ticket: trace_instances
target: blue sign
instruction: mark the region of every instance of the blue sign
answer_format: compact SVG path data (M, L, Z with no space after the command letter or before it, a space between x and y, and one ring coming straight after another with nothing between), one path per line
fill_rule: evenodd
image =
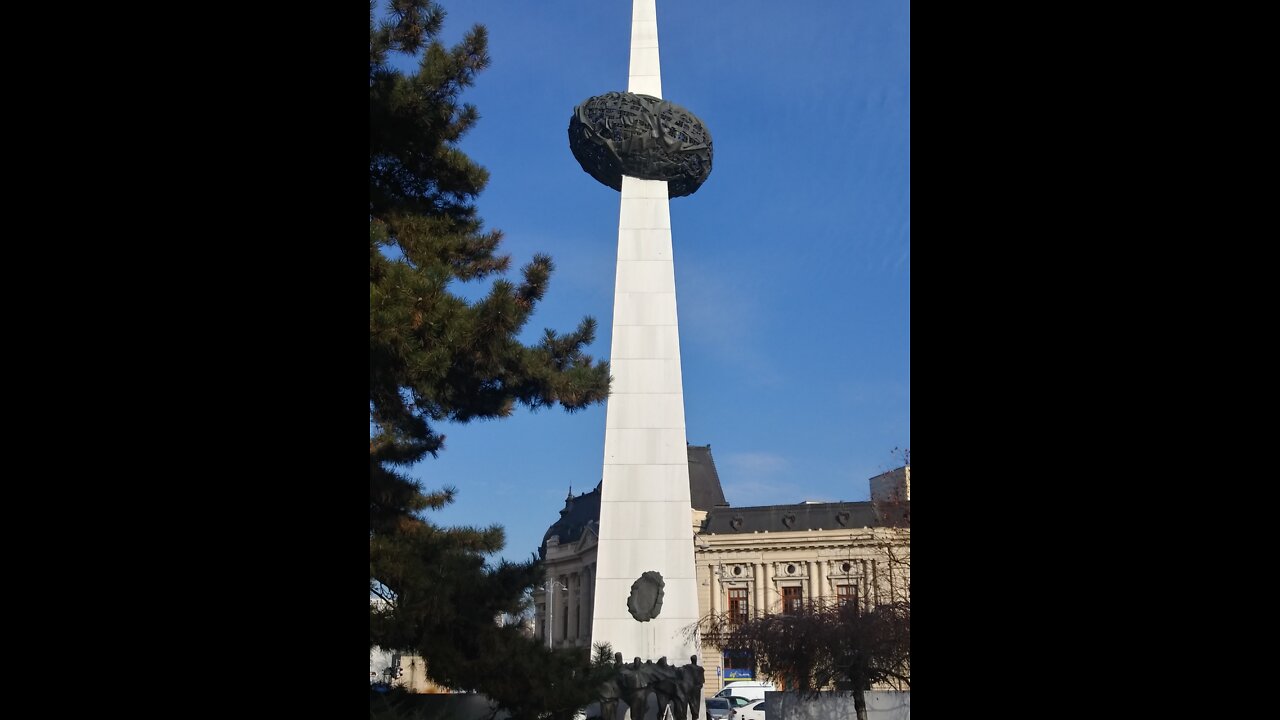
M753 678L753 673L751 669L739 668L724 668L724 677L726 680L733 679L744 679L749 680Z

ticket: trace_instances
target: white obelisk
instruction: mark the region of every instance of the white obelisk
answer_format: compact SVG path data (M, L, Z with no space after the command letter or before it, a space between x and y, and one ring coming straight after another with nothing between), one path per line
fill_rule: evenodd
M612 391L607 404L596 584L593 608L592 643L607 642L629 663L634 658L656 661L665 656L670 665L684 665L701 650L687 634L699 618L693 544L683 396L667 182L623 177L622 185L611 353ZM662 97L655 0L633 0L629 92ZM646 571L658 571L666 584L660 615L646 623L635 620L626 605L634 582Z

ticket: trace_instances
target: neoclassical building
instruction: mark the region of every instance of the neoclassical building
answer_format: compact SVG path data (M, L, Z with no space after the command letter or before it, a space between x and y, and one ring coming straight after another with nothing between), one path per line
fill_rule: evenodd
M777 613L810 600L857 602L868 608L909 588L910 516L910 466L905 466L870 479L871 501L735 507L726 502L709 446L688 446L691 506L690 531L693 535L698 576L700 614L723 613L745 616L766 612ZM535 595L537 635L557 647L589 647L590 641L600 497L600 485L590 492L567 498L559 519L549 527L540 550L551 583ZM754 677L753 659L703 646L701 662L706 671L705 695L714 695L726 680Z

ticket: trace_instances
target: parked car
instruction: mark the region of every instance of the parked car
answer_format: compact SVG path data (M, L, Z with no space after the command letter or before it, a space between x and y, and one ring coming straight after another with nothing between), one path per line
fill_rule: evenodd
M751 704L751 699L735 696L715 697L706 700L707 716L713 720L733 720L733 711Z
M756 700L745 706L735 709L732 715L730 716L730 720L767 720L765 710L765 700Z
M748 681L738 681L731 683L715 695L717 697L738 696L754 700L757 699L764 699L764 693L767 691L776 691L775 685L770 682Z
M706 700L706 715L709 720L728 720L732 709L728 699L724 698L714 697Z

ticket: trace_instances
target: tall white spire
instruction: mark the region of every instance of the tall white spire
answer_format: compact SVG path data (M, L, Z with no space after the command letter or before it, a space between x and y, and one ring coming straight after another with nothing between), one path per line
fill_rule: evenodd
M661 80L655 0L633 0L631 44L629 71L628 92L661 97Z
M614 381L607 406L602 489L592 632L592 643L607 642L629 662L634 657L652 661L665 656L670 664L682 666L701 651L689 632L699 620L672 245L667 182L623 176L610 359ZM655 0L633 0L629 92L662 97ZM633 585L648 571L658 571L665 585L660 613L649 621L638 621L627 608Z

